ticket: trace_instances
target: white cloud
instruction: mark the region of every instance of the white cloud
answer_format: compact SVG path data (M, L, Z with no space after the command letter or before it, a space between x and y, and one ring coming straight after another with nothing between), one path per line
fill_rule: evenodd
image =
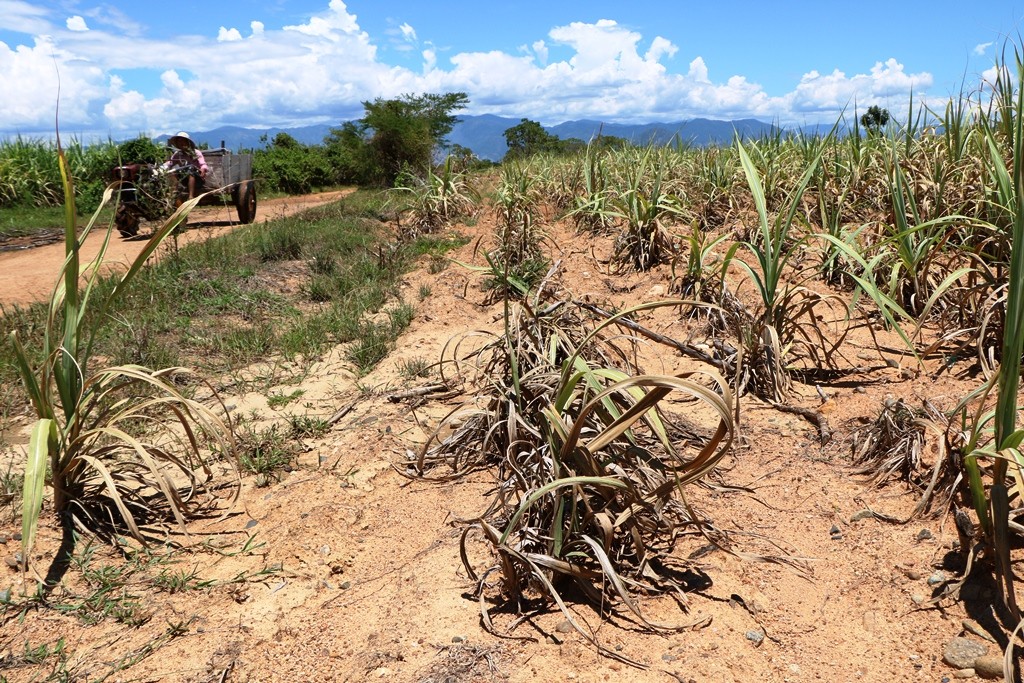
M598 76L616 72L620 73L634 69L641 60L637 52L637 45L641 38L639 34L619 27L615 21L603 19L593 24L574 22L568 26L557 27L548 32L551 38L574 49L576 53L569 61L570 66L579 74L588 74Z
M885 63L877 62L871 69L872 92L877 96L889 96L903 94L913 91L927 88L932 85L933 79L930 73L924 72L916 74L907 74L904 70L904 65L893 58L889 58Z
M547 64L549 54L547 46L543 40L538 40L533 43L532 46L533 51L540 65L543 66Z
M990 46L991 47L994 43L990 41L978 44L973 49L973 53L978 56L983 56Z
M226 42L241 41L242 37L239 31L235 28L228 29L223 26L221 26L218 33L217 40L219 42Z
M354 34L360 31L356 19L356 15L348 13L345 3L341 0L330 0L329 11L321 15L312 17L307 24L287 26L283 27L285 31L296 31L311 36L326 38L332 41L337 41L341 39L337 34L338 30L345 34Z
M112 83L110 100L104 105L103 112L108 119L119 121L123 129L141 131L150 130L150 126L146 112L147 105L146 98L140 93L136 91L121 92L121 83Z
M710 83L708 69L702 57L698 56L689 65L688 78L698 83Z
M477 107L490 113L516 115L523 112L550 121L584 117L617 120L662 120L697 116L718 117L763 114L773 101L758 87L737 76L722 85L711 84L703 58L694 59L686 76L668 73L661 61L678 53L678 48L666 39L657 36L641 56L641 35L608 19L591 24L578 22L552 29L548 35L553 41L571 47L573 54L568 60L552 62L513 57L500 52L459 54L452 58L453 68L437 84L447 88L465 90ZM543 50L546 58L546 46L534 44L534 54Z
M929 73L910 73L897 59L882 60L852 76L838 70L808 71L788 93L772 93L741 75L715 74L702 56L687 55L674 64L682 49L663 36L647 37L614 21L576 22L552 28L547 36L525 44L516 55L500 51L454 53L439 63L439 54L449 55L426 40L417 48L419 37L409 23L392 27L384 38L420 54L409 57L410 68L387 64L378 56L378 47L341 0L334 0L302 23L275 27L251 21L251 36L244 38L236 28L221 27L214 38L210 29L193 23L189 32L163 41L125 32L131 20L112 12L89 14L89 31L71 31L60 16L17 0L0 0L0 29L28 30L29 44L9 46L0 41L0 73L7 74L5 106L0 108L0 132L52 130L58 68L62 87L61 118L69 129L107 134L209 129L220 125L281 126L338 121L362 115L362 101L417 92L466 91L473 112L528 117L550 123L576 118L636 121L750 117L800 123L811 117L827 121L854 101L863 106L878 102L896 111L912 89L916 97L933 83ZM157 84L134 81L141 69L161 76Z
M379 95L379 82L387 82L390 68L376 63L376 50L340 2L334 2L327 12L310 18L306 23L273 30L253 21L253 40L234 40L204 45L201 38L191 38L191 45L174 49L176 67L163 75L163 90L146 100L145 111L149 127L158 130L213 127L228 122L243 125L293 125L326 119L333 122L360 114L362 101ZM120 94L116 106L107 110L108 117L120 105L137 106L138 94L128 91ZM402 88L387 94L391 96L416 89L410 73ZM145 53L158 55L163 51L158 47Z
M902 107L913 93L919 99L933 81L932 76L926 72L910 74L905 71L904 65L891 58L884 62L876 62L869 73L849 76L837 69L825 76L815 70L804 74L795 90L787 96L789 109L792 114L837 112L846 108L883 104Z
M91 20L95 27L107 27L119 34L133 37L142 35L144 26L129 17L119 9L108 3L85 10L81 13Z
M999 66L994 66L982 72L981 77L981 81L985 86L992 87L996 82L999 77Z
M66 27L71 31L83 32L89 30L89 29L84 18L78 15L69 17L66 21Z
M20 45L13 49L0 41L0 73L5 74L5 90L4 105L0 110L0 130L34 132L41 129L52 133L59 92L60 96L60 115L65 129L78 129L82 123L90 121L90 105L106 95L106 80L102 69L97 66L74 58L72 54L59 48L48 35L36 38L32 46Z
M49 11L45 8L20 0L0 0L0 29L31 35L38 35L46 32L52 28L48 18Z
M1011 83L1016 87L1018 79L1015 70L1010 68L1005 65L995 65L982 72L980 80L980 86L982 90L989 93L994 93L997 83L1001 81L1002 84Z
M662 57L673 57L679 49L669 41L659 36L654 39L650 48L644 56L645 61L652 62L656 62L660 61Z

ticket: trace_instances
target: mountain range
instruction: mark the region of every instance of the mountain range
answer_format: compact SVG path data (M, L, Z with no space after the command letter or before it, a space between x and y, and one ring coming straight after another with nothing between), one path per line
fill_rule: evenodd
M758 137L779 131L775 125L752 119L725 121L698 118L685 121L637 124L606 123L594 120L569 121L543 128L562 139L576 138L587 142L599 134L618 137L639 145L653 144L663 145L675 142L697 146L730 143L736 134L745 137ZM221 127L210 131L189 133L193 139L214 148L223 146L232 150L260 148L264 146L280 132L285 132L303 144L321 144L334 125L314 125L301 127L256 129L231 126ZM501 160L507 150L504 131L520 123L521 119L486 115L461 116L446 141L471 149L478 157L495 161ZM165 141L168 136L161 136L158 141Z

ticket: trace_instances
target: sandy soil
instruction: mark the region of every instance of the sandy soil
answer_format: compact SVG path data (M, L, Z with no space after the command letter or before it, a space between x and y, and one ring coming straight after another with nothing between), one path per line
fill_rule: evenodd
M437 360L446 341L469 330L499 330L502 306L485 304L478 276L454 265L433 275L423 265L402 283L407 302L430 289L396 351L368 376L356 379L337 351L324 359L302 380L266 393L224 398L240 414L256 409L269 416L310 413L327 417L350 407L326 437L307 441L296 469L265 489L246 478L243 500L227 518L193 525L194 547L173 566L222 583L212 588L171 593L137 582L122 589L139 599L150 619L131 628L108 619L91 626L47 608L5 617L0 638L9 681L42 680L55 664L24 664L25 647L64 638L75 680L172 681L403 681L425 683L482 681L841 682L950 681L956 671L942 661L944 646L976 623L1001 637L992 615L996 595L991 586L967 586L963 603L944 599L939 609L922 604L955 576L955 530L948 516L892 525L862 514L868 508L902 519L910 516L919 495L898 482L874 489L850 473L850 435L894 395L917 405L926 397L947 409L978 382L928 365L920 375L899 355L880 356L860 330L846 344L850 364L865 366L855 377L820 386L829 399L823 406L815 386L795 385L789 403L822 411L837 434L824 448L809 422L748 397L742 399L742 438L722 465L720 487L689 487L689 502L732 536L734 551L789 558L793 565L757 561L710 548L701 536L681 537L674 554L701 578L687 596L687 613L672 598L638 597L652 622L698 624L678 632L651 634L625 617L603 623L588 604L571 601L570 608L604 646L647 666L640 670L601 655L577 633L566 631L558 609L520 624L503 639L486 633L458 552L463 520L482 513L491 481L485 472L455 483L433 484L402 477L406 453L421 443L438 419L468 397L391 402L388 394L417 384L401 377L402 362L418 358ZM645 274L609 277L598 259L610 249L609 239L581 238L562 228L553 229L563 267L558 294L618 306L665 297L671 276L666 266ZM644 325L682 340L693 330L673 311L645 315ZM61 537L52 517L45 516L38 548L45 567ZM674 352L655 348L653 372L690 367ZM302 398L277 412L267 407L267 394L304 390ZM62 600L90 594L73 568L60 591ZM484 543L473 538L469 550L479 570L492 562ZM0 563L0 586L24 587L19 573ZM98 547L91 566L124 563L113 551ZM493 227L487 219L460 231L475 238ZM452 257L472 262L473 242ZM7 513L0 532L9 538L15 531ZM1000 646L968 633L995 655ZM11 539L0 554L11 557L19 545ZM504 633L513 620L507 614L495 620ZM256 546L240 552L249 536Z
M0 252L0 305L7 306L28 304L49 299L53 286L53 274L59 270L65 259L63 240L49 244ZM179 238L179 244L206 239L238 227L236 211L232 206L199 208L190 214L187 231ZM263 222L290 215L305 209L335 200L350 191L344 190L318 194L258 201L255 222ZM112 268L126 267L144 247L152 226L143 222L139 237L128 239L120 238L114 230L105 260ZM95 229L80 249L83 263L96 258L106 233Z

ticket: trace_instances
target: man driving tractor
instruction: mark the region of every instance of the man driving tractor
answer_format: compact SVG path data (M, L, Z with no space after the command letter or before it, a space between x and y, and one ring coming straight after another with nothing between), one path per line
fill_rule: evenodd
M163 172L174 172L181 178L187 177L188 197L190 199L196 196L199 183L205 178L209 170L202 152L197 147L186 132L180 132L169 138L168 142L175 150L168 161L158 168Z
M252 176L252 155L248 153L233 153L223 148L207 150L205 157L186 132L179 132L167 140L173 151L168 160L158 166L146 163L129 163L120 165L112 169L111 179L116 182L118 203L115 218L116 227L124 237L133 237L138 234L140 220L163 221L189 199L201 198L201 205L218 205L233 204L237 210L239 223L252 223L256 214L256 183Z

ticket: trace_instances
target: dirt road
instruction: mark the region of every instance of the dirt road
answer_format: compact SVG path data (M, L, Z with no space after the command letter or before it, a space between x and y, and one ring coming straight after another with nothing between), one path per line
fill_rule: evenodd
M63 241L0 254L0 305L5 307L20 306L48 299L65 256ZM179 239L179 244L205 239L222 234L238 227L237 216L233 207L200 208L190 215L188 229ZM266 200L259 202L255 223L259 223L291 215L305 209L336 200L353 190L341 190L324 193ZM149 225L143 224L138 238L123 239L114 234L106 254L106 262L115 268L119 265L127 266L143 248L149 235ZM85 263L95 258L102 244L105 231L95 230L81 248L81 260Z

